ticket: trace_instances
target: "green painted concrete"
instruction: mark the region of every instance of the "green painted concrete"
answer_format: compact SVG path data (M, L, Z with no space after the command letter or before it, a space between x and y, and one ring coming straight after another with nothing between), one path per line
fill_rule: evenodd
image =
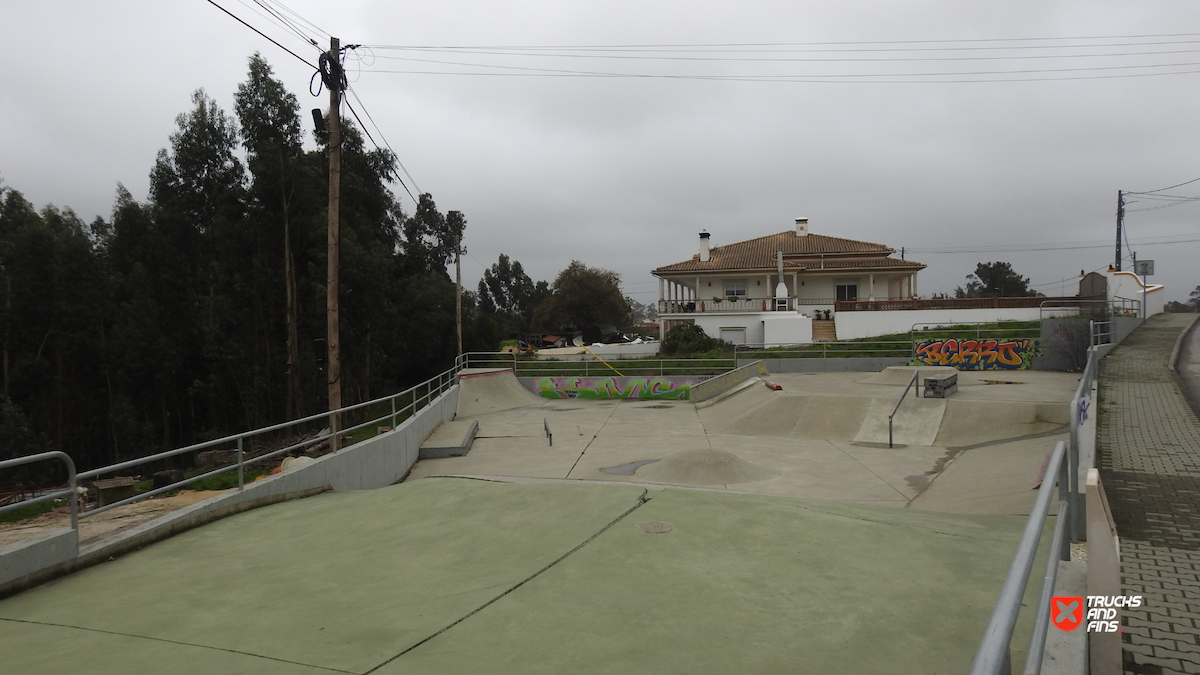
M609 672L720 673L963 673L968 668L1023 524L1020 517L955 515L779 497L624 485L507 484L455 479L428 479L373 491L326 494L239 514L0 602L0 648L4 672L175 673L520 673ZM651 521L671 524L671 532L651 535L639 526ZM1014 644L1027 640L1027 626Z

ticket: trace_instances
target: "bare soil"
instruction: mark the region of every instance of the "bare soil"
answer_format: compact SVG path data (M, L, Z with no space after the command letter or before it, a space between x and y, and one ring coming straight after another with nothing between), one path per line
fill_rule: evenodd
M209 498L222 492L184 490L174 495L160 498L150 498L110 510L92 517L79 519L79 541L81 546L115 534L173 511ZM71 527L69 507L63 506L52 511L21 521L9 523L0 523L0 548L5 546L58 529Z

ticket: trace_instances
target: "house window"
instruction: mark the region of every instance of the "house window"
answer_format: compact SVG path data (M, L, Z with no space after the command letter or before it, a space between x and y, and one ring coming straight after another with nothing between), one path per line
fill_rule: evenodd
M747 284L746 280L737 280L735 281L725 281L724 283L725 297L732 297L737 296L740 297L745 297L747 294Z
M836 287L836 297L838 301L852 301L857 300L857 284L838 284Z

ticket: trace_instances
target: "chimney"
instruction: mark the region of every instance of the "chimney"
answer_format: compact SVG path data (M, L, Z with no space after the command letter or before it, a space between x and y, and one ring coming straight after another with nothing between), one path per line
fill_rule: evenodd
M808 217L796 217L795 222L796 236L806 236L809 234L808 229Z
M710 258L710 243L709 241L710 235L706 230L702 230L699 234L700 242L700 249L699 258L700 262L708 262Z

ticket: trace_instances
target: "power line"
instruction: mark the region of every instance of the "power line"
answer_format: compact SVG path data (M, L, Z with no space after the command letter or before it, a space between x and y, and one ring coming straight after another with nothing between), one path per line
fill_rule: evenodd
M302 57L281 44L277 41L218 4L213 0L206 0L208 2L245 26L266 39L311 68L316 68L316 66L310 63Z
M379 133L381 138L389 151L391 152L397 163L420 194L422 192L414 179L387 140L379 126L373 119L362 100L353 87L348 87L348 89L362 108L364 112ZM398 174L396 180L400 180ZM418 201L414 196L414 202ZM411 198L413 193L409 192ZM400 181L403 186L403 181ZM407 192L407 186L405 188Z

